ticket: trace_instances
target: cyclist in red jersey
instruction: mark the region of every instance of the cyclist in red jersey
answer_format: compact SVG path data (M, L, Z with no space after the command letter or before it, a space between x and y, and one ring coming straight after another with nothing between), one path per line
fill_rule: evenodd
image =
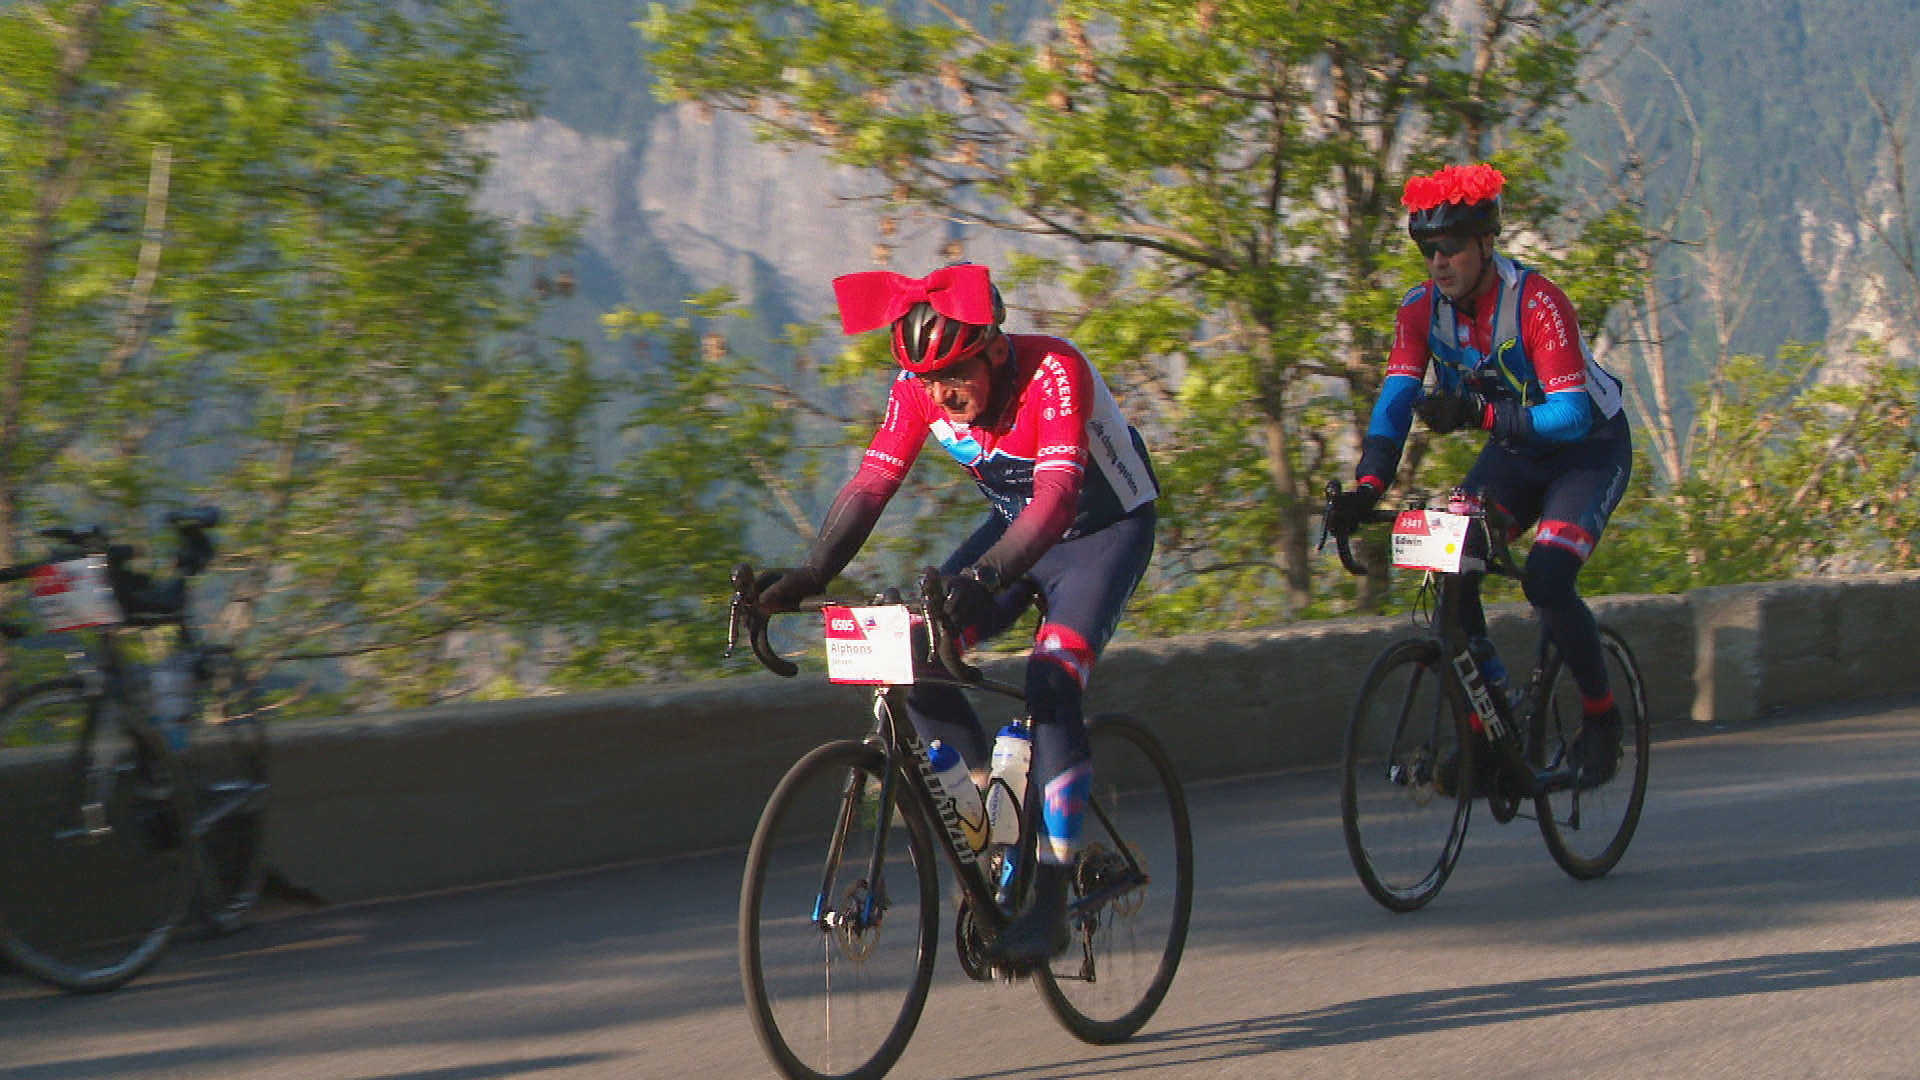
M833 282L846 333L891 327L893 356L903 369L892 385L885 416L857 471L834 501L803 565L763 576L759 602L769 611L786 610L821 590L854 558L930 436L971 475L991 506L986 519L941 567L949 586L946 607L969 644L1003 633L1038 597L1045 612L1027 668L1025 686L1034 742L1031 775L1043 798L1033 899L1004 929L996 949L1014 964L1038 963L1064 950L1070 937L1064 913L1092 770L1081 703L1088 677L1152 557L1158 489L1144 443L1127 421L1098 373L1073 344L1051 336L1004 333L1004 303L984 266L960 263L919 279L878 271L841 276ZM963 692L922 683L908 693L909 714L921 738L945 740L981 778L991 753L987 735Z
M1587 719L1568 756L1581 788L1610 781L1621 757L1621 718L1612 698L1596 621L1577 591L1576 578L1625 492L1633 458L1620 380L1595 361L1581 336L1575 310L1563 291L1549 279L1496 252L1504 177L1489 165L1451 166L1408 181L1403 195L1411 232L1432 278L1408 292L1399 308L1387 372L1363 444L1354 490L1337 495L1327 527L1346 534L1377 501L1395 473L1415 413L1436 433L1481 429L1491 436L1462 486L1481 493L1516 519L1518 529L1538 524L1526 567L1524 591L1581 690ZM1464 615L1470 632L1484 638L1486 625L1476 586ZM1490 682L1504 681L1504 667L1495 656L1486 673ZM1434 387L1422 390L1431 367Z

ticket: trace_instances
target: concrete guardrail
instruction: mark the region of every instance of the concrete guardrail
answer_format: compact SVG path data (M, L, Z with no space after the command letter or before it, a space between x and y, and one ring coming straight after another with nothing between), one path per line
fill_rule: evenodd
M268 858L276 879L325 902L344 902L507 880L745 844L768 792L792 761L820 742L863 734L867 694L808 671L792 681L764 676L291 723L276 727ZM1623 633L1645 673L1650 714L1655 723L1738 724L1783 707L1920 692L1920 669L1906 649L1920 634L1920 574L1895 574L1704 589L1678 596L1615 596L1591 601L1601 620ZM1348 710L1374 657L1392 640L1413 630L1406 614L1115 644L1098 667L1088 709L1132 712L1154 728L1188 782L1336 762ZM1492 609L1494 636L1517 678L1529 663L1531 623L1522 605ZM1018 680L1019 657L995 660L1000 677ZM988 698L981 714L992 723L1009 709Z

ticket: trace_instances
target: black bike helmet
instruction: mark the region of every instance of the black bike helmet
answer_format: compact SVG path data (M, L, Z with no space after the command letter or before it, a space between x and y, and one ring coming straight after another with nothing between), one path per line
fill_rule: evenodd
M1005 305L998 289L996 285L992 289L993 324L979 325L964 322L939 313L928 303L917 303L894 323L892 329L892 351L896 360L903 368L915 374L924 374L944 369L978 354L991 343L1005 317Z
M1415 176L1407 181L1402 201L1409 209L1408 232L1415 241L1449 235L1472 236L1497 234L1501 229L1501 193L1505 177L1489 165L1447 166L1429 176Z

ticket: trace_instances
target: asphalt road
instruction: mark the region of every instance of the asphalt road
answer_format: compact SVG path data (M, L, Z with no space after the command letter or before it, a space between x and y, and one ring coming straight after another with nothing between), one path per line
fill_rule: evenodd
M1652 793L1634 847L1610 878L1577 884L1554 867L1530 821L1501 826L1477 812L1461 866L1433 906L1408 916L1377 908L1355 881L1340 837L1334 769L1252 778L1192 788L1200 882L1188 955L1163 1011L1134 1041L1111 1049L1081 1046L1053 1023L1031 987L967 983L947 949L920 1028L895 1077L1281 1077L1876 1078L1920 1077L1920 705L1795 715L1734 732L1662 732L1654 748ZM483 890L313 912L282 904L236 938L179 945L153 973L112 996L54 997L17 976L0 975L0 1077L37 1080L74 1077L315 1080L595 1080L610 1077L758 1077L771 1072L746 1023L735 966L733 919L741 852L731 852Z

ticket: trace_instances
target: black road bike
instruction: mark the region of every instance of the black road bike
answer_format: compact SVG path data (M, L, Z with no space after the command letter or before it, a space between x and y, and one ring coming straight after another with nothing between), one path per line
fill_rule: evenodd
M1647 789L1649 730L1641 671L1621 634L1602 625L1601 642L1610 682L1623 722L1623 757L1616 775L1602 786L1579 788L1567 757L1584 723L1581 696L1555 647L1539 632L1533 667L1512 703L1490 689L1459 616L1469 574L1492 573L1519 580L1524 570L1509 550L1510 521L1497 509L1469 500L1470 512L1458 515L1411 505L1404 511L1375 510L1364 524L1395 523L1395 565L1428 571L1416 609L1428 613L1423 634L1392 644L1371 666L1351 717L1345 741L1342 819L1349 856L1363 884L1376 901L1396 913L1417 910L1436 897L1458 862L1475 796L1483 797L1496 822L1532 815L1556 864L1576 880L1607 875L1625 854L1640 817ZM1334 534L1342 562L1353 575L1367 573L1351 552L1348 535ZM1432 560L1445 544L1435 536L1458 537L1447 563ZM1328 484L1329 509L1341 486Z
M755 1033L782 1073L791 1078L882 1077L903 1053L927 1002L940 934L940 895L935 851L945 852L961 893L952 933L962 968L975 981L1032 977L1049 1009L1074 1036L1103 1045L1131 1037L1151 1018L1171 986L1186 940L1193 888L1192 844L1186 799L1159 742L1138 721L1115 714L1088 720L1094 777L1068 903L1072 940L1065 955L1027 971L1010 970L996 959L992 945L1028 890L1039 814L1020 813L1018 843L979 845L980 825L960 819L906 713L906 681L933 682L1022 699L1022 690L985 678L961 659L943 612L938 574L930 569L921 576L918 606L903 606L894 590L876 600L916 628L911 676L873 684L871 724L865 737L826 743L802 757L781 780L766 804L748 853L740 901L739 946L742 980ZM771 648L748 566L735 569L728 650L744 633L763 666L785 677L798 669ZM855 619L878 610L810 602L804 609Z
M261 705L253 683L230 647L203 642L188 616L189 581L211 563L218 510L203 508L169 516L179 543L173 576L159 580L130 568L138 553L97 527L45 529L55 548L48 560L0 569L0 581L30 580L44 622L63 634L66 674L27 686L0 703L0 954L29 976L74 993L116 989L154 965L182 924L220 935L236 929L259 896L264 871L263 822L268 793L267 748ZM21 639L24 629L8 625L7 637Z

